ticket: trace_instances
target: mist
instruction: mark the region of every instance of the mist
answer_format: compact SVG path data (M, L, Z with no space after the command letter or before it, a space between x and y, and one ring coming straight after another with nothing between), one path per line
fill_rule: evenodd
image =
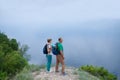
M22 41L27 44L30 48L28 52L31 56L30 64L37 64L41 65L42 64L46 64L46 58L42 51L43 51L43 47L46 43L47 38L52 38L52 44L54 45L57 41L59 37L62 37L64 41L63 42L64 49L65 59L66 66L70 66L79 67L83 65L92 65L104 67L110 71L111 72L117 75L120 74L119 66L120 66L119 62L120 60L119 56L120 56L120 35L120 29L119 25L120 20L108 20L104 19L106 20L90 21L92 22L79 23L79 25L77 26L69 25L71 27L59 28L51 28L53 29L48 28L43 30L39 30L39 28L34 35L35 35L34 37L32 33L32 35L27 37L26 36L22 36L27 38L22 39L24 40ZM53 57L52 64L55 64L55 57L53 54ZM63 25L66 26L68 26L67 25ZM55 26L57 25L52 25Z

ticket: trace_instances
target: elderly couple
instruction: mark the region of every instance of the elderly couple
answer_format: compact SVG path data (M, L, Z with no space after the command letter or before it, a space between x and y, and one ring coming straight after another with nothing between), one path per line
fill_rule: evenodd
M65 71L64 56L63 49L63 44L62 46L63 39L61 38L58 39L57 48L59 53L56 55L56 61L55 72L59 72L58 67L59 69L59 63L61 63L62 67L62 75L65 75L66 74ZM48 53L46 55L47 61L47 65L46 68L47 66L47 71L50 72L51 63L52 59L52 44L51 46L52 39L47 39L47 51Z

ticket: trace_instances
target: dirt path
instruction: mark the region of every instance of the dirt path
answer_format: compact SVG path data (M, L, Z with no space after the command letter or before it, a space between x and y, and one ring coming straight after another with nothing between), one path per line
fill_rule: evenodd
M55 70L54 69L56 68L52 67L51 70L51 72L46 72L46 70L44 69L38 72L34 72L33 74L34 78L34 80L79 80L78 77L79 77L75 72L75 68L73 68L67 67L66 70L66 75L64 76L60 73L62 72L55 73Z

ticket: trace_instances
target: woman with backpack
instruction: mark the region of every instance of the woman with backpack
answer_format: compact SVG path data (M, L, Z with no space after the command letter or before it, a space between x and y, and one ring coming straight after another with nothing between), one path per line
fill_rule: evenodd
M52 44L51 46L52 39L47 39L47 45L46 43L47 52L46 56L47 60L47 66L46 64L47 70L49 73L50 71L52 59Z

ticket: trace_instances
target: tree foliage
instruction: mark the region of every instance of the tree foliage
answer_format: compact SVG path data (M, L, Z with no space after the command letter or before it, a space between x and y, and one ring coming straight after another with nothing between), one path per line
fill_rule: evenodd
M107 71L104 67L99 67L91 65L87 65L85 66L81 66L80 69L81 71L81 69L85 71L90 73L91 74L100 78L100 80L117 80L117 76L116 76L113 74L109 72L108 73L108 69Z
M22 58L23 56L28 62L31 58L32 57L25 52L30 48L26 45L22 45L19 50L21 54Z
M9 79L9 77L14 75L18 72L19 72L27 65L28 65L27 59L23 56L26 55L26 51L28 50L28 47L19 47L19 45L16 39L9 39L5 34L0 32L0 80L5 80Z

